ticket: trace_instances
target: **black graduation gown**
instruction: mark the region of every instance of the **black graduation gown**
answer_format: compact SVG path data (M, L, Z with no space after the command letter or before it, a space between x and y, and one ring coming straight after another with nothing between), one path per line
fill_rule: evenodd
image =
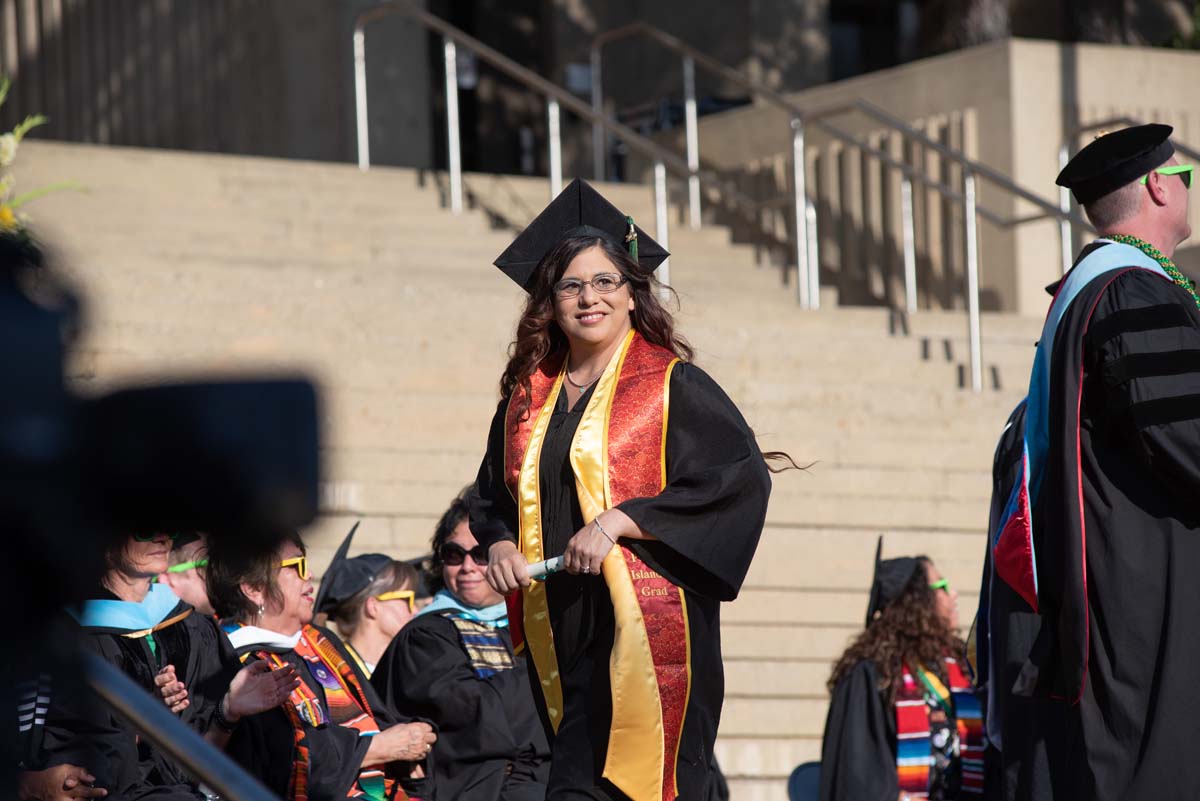
M452 620L431 612L414 618L403 628L384 653L372 676L373 684L388 705L428 718L436 724L439 738L433 751L436 798L469 801L512 801L543 798L549 770L549 747L533 698L528 669L523 659L516 659L514 668L481 679L476 675ZM511 654L512 644L507 629L497 629Z
M1037 637L1041 620L1026 600L994 573L991 544L997 535L1011 491L1021 474L1026 405L1023 400L1009 417L996 449L993 462L993 487L980 598L981 606L977 622L977 680L983 704L986 732L984 798L996 801L1016 801L1024 797L1043 798L1050 792L1046 754L1046 739L1061 735L1056 701L1013 694L1013 688Z
M281 799L287 799L295 755L294 731L287 713L279 707L242 719L225 749L231 757ZM340 725L327 725L317 728L309 727L307 733L310 762L308 781L308 797L310 801L342 801L357 778L371 738L361 736L356 730ZM383 702L337 636L327 629L314 626L331 642L354 671L380 730L413 720L397 714ZM298 678L324 702L324 688L309 671L308 662L292 651L278 655L295 668ZM424 781L407 779L407 769L391 777L400 779L407 790L427 800L433 796L421 793L425 786ZM408 763L396 763L392 766L397 770L409 767Z
M36 771L66 764L84 767L96 777L95 786L109 790L109 798L118 798L121 788L131 786L138 775L137 747L132 732L118 728L106 705L85 682L83 667L76 654L72 653L48 665L50 671L37 674L21 687L20 703L34 705L27 713L22 706L22 769ZM48 625L44 633L47 638L74 646L80 641L80 627L66 613Z
M1101 274L1081 291L1062 320L1051 360L1049 447L1045 483L1033 511L1042 625L1026 675L1037 680L1036 691L1058 698L1067 734L1047 740L1055 794L1043 797L1135 800L1200 797L1200 765L1194 744L1200 740L1200 640L1195 629L1200 616L1200 507L1195 503L1200 491L1200 312L1188 292L1148 270L1134 269Z
M753 434L734 404L707 374L693 365L681 362L672 370L666 448L667 486L658 496L628 500L617 507L658 540L627 543L650 567L684 590L692 652L692 684L679 751L677 776L680 798L704 798L724 691L718 603L737 597L763 528L770 489L770 476ZM568 799L600 786L612 715L609 661L614 635L614 613L603 577L562 573L548 579L546 589L564 702L563 720L552 742L553 755L548 799ZM568 411L565 392L559 395L542 447L540 487L546 558L560 555L583 522L568 451L594 386ZM515 541L518 524L515 502L503 480L506 402L502 401L491 426L487 452L476 481L485 504L471 526L480 542L488 546L504 535ZM606 782L601 791L618 800L624 796ZM545 705L538 691L539 709Z
M839 682L833 692L823 737L820 779L820 801L895 801L899 793L896 760L896 722L894 709L878 688L878 675L873 661L864 660L852 668Z
M116 666L156 697L161 697L153 679L159 669L169 664L175 667L176 675L188 689L189 706L180 715L181 720L201 734L206 733L218 706L240 666L231 645L212 619L193 612L186 618L154 633L158 653L152 652L146 637L133 639L122 636L120 632L94 628L83 628L82 645ZM122 733L105 739L105 747L112 753L122 754L126 763L104 767L118 786L115 796L125 798L202 798L196 784L182 766L156 748L145 737L135 740L136 730L122 718L107 710L99 714L93 709L87 712L90 728ZM192 607L181 602L167 617L173 617ZM97 597L108 600L117 600L111 593L104 591ZM62 714L68 719L75 713L67 711ZM127 764L136 753L136 764ZM107 720L95 719L102 714Z

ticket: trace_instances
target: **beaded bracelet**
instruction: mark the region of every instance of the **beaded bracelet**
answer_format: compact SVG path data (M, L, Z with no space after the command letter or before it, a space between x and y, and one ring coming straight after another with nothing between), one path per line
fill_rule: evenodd
M238 723L229 720L224 713L225 699L218 703L213 715L212 722L220 731L231 735L237 727Z

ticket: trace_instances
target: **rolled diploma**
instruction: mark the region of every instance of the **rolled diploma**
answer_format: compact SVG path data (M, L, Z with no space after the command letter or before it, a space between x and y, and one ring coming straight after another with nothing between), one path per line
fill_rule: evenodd
M529 577L534 580L543 580L547 577L564 569L564 556L559 556L550 559L528 564L527 568Z

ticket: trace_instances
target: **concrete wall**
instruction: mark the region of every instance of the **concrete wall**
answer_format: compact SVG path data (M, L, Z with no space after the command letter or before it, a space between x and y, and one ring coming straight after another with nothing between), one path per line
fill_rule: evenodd
M1169 50L1099 45L1073 45L1010 39L795 93L792 98L806 109L819 109L861 98L884 108L943 143L953 145L1040 196L1057 203L1057 151L1065 132L1115 114L1175 124L1179 141L1200 146L1200 122L1194 110L1200 102L1200 54ZM898 175L874 159L812 130L807 154L810 193L818 209L822 283L837 287L842 303L893 303L901 289ZM702 119L700 134L702 161L739 181L742 189L761 198L783 200L790 191L790 132L786 115L777 109L756 105ZM1043 287L1059 275L1058 225L1048 219L1002 226L982 219L979 226L983 307L1035 314L1046 307ZM927 189L914 192L919 295L923 308L961 308L963 304L963 246L961 206ZM961 171L930 153L914 149L859 114L833 119L840 128L917 166L947 186L961 191ZM979 205L1010 222L1034 215L1035 208L996 186L979 181ZM788 209L779 208L763 227L777 231L776 246L791 237ZM1200 233L1200 208L1193 208L1193 225ZM682 150L681 136L663 137ZM759 236L758 228L743 235Z

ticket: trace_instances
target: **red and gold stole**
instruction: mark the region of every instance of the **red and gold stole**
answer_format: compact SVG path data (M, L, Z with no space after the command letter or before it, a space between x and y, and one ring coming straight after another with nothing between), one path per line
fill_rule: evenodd
M634 801L672 801L677 797L676 764L690 688L690 647L684 591L657 573L627 547L614 547L601 565L614 607L616 630L610 665L613 712L604 776ZM670 376L677 359L670 351L650 344L632 330L596 384L573 440L570 457L584 521L630 498L656 496L666 484L665 454ZM519 418L511 401L506 422L505 478L519 509L521 550L530 563L544 559L539 490L540 451L563 380L563 361L545 365L532 376L529 413ZM510 627L515 641L530 649L552 725L557 729L564 709L544 584L536 582L510 601Z

